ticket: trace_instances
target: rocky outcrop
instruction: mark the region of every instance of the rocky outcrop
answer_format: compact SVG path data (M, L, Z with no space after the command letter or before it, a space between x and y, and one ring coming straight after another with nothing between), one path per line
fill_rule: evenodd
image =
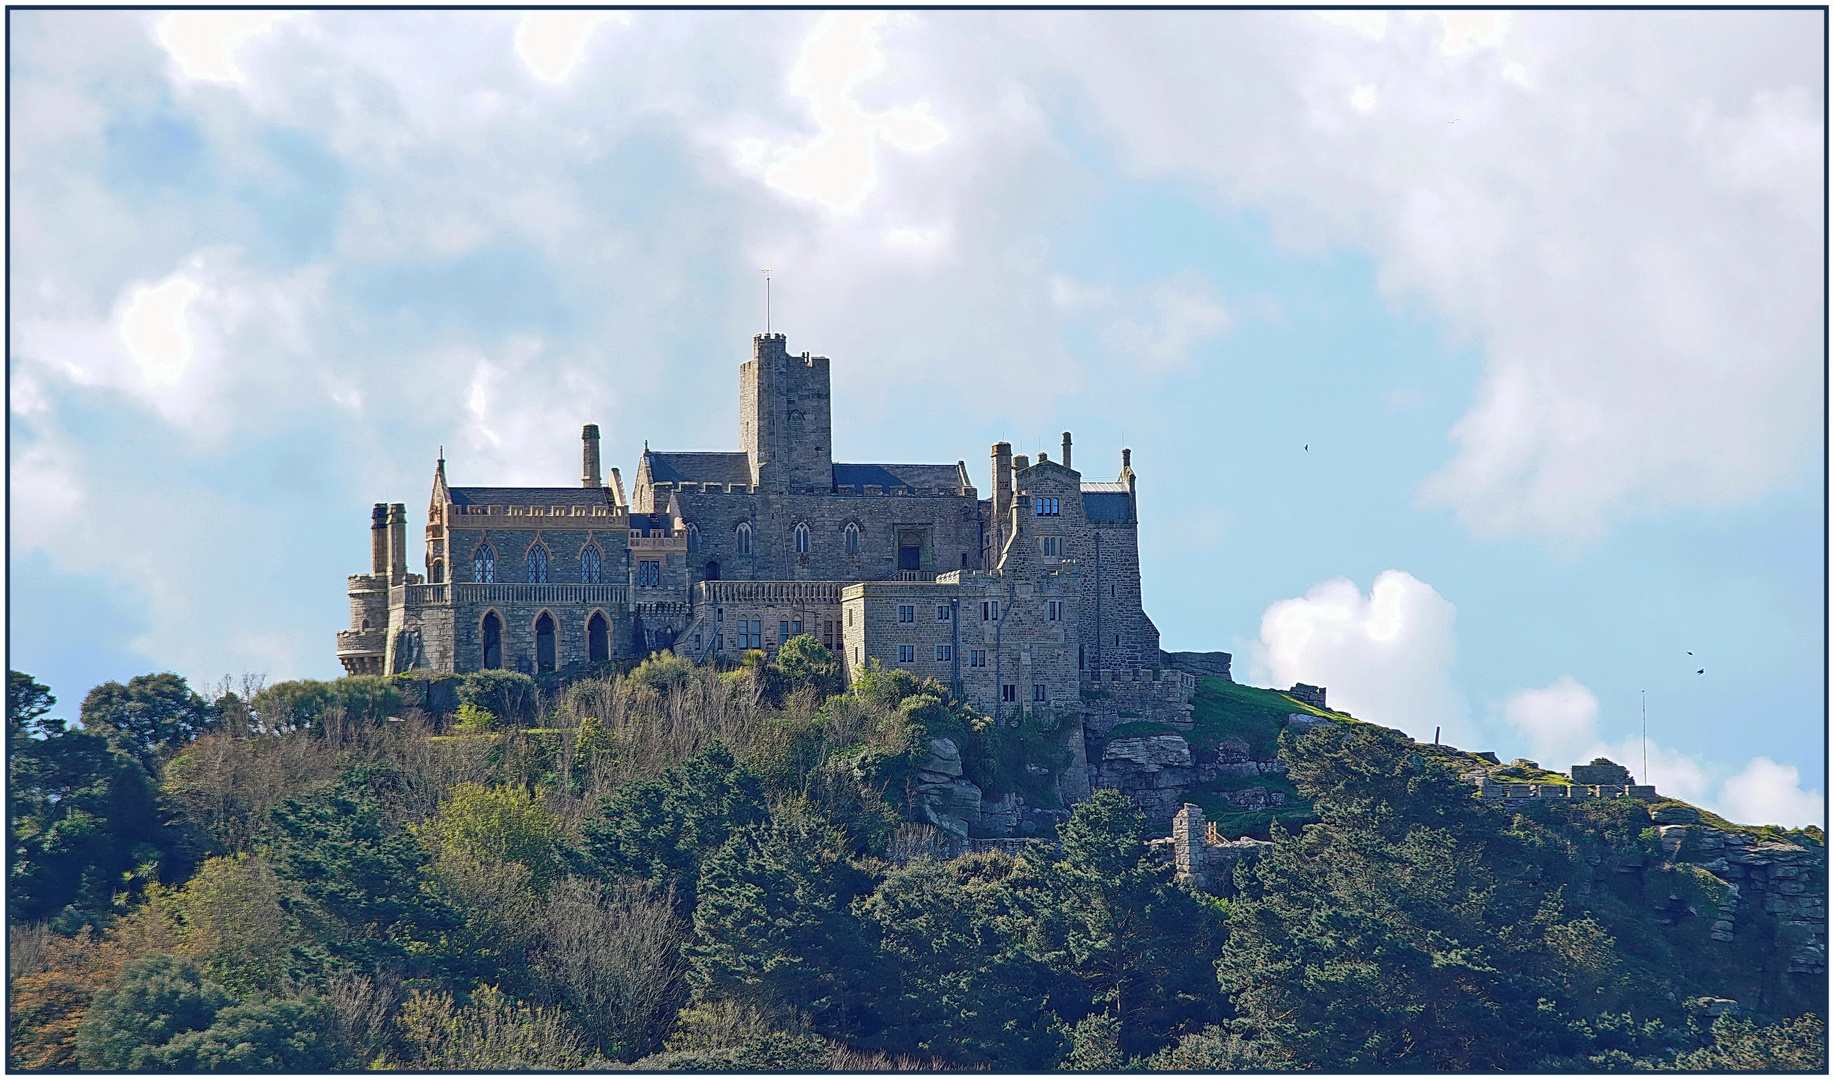
M1789 945L1788 972L1823 975L1827 968L1826 850L1813 850L1791 843L1763 840L1702 825L1677 823L1657 825L1661 853L1669 862L1695 864L1727 885L1709 932L1714 940L1732 941L1740 919L1761 911L1775 917ZM1651 811L1656 822L1683 816L1674 811L1692 809L1684 807L1659 807Z
M921 819L955 836L966 837L971 827L980 823L982 812L982 793L979 787L962 777L962 764L959 749L951 739L940 738L929 741L927 757L917 768L912 791L913 801Z
M1098 770L1099 786L1120 789L1136 802L1152 821L1165 822L1176 813L1186 791L1197 783L1197 773L1189 744L1183 736L1175 734L1157 734L1113 739L1104 745Z

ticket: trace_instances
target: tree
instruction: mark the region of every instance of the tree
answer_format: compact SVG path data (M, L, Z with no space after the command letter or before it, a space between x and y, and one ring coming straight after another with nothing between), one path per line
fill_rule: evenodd
M154 952L139 957L124 968L116 987L97 996L80 1024L77 1037L78 1059L85 1069L115 1071L302 1071L327 1069L337 1064L331 1043L323 1034L329 1026L324 1004L312 996L284 1000L267 997L239 1003L223 988L203 979L196 964L168 953Z
M808 686L814 688L822 698L841 692L843 680L839 660L811 634L799 634L784 641L779 649L775 664L785 681L793 687Z
M888 874L873 892L856 906L878 938L879 959L875 962L890 983L880 1010L887 1028L877 1041L896 1052L931 1054L957 1064L1030 1071L1052 1068L1062 1049L1046 1005L1052 973L1025 951L1027 923L1010 881L1014 860L999 855L965 857L946 863L920 858Z
M161 756L185 745L208 727L212 719L209 705L179 676L170 672L133 676L126 685L111 681L95 687L85 697L81 707L81 722L86 731L117 736L124 747L152 771Z
M440 856L464 859L488 867L514 862L528 870L530 886L542 897L562 868L560 825L528 789L509 785L492 788L468 782L456 785L436 816L413 830L426 846Z
M1367 724L1280 738L1292 777L1323 819L1297 836L1277 828L1233 905L1218 975L1261 1053L1282 1068L1364 1071L1481 1070L1519 1068L1554 1051L1566 1020L1556 1006L1568 992L1547 974L1547 930L1561 925L1559 898L1517 881L1521 866L1499 824L1449 769L1424 760L1403 736ZM1569 935L1577 944L1595 937L1579 926Z
M686 994L681 948L687 929L674 914L668 897L645 886L606 887L576 878L559 881L540 919L540 939L529 974L535 1001L567 1010L586 1037L608 1056L626 1061L658 1051Z
M533 678L523 673L501 670L484 670L460 676L457 692L459 702L488 712L498 719L511 724L529 724L535 719L538 702L538 688Z
M631 781L602 803L598 817L582 825L585 852L602 873L627 875L644 879L673 892L682 911L692 911L702 861L736 830L767 819L760 783L750 769L736 763L725 746L716 743L664 772L660 781Z
M282 803L272 814L275 837L270 854L277 876L295 886L298 895L283 896L282 908L295 917L327 967L423 978L452 977L466 970L465 958L448 950L446 936L460 925L457 915L446 899L427 887L428 854L410 831L389 827L378 795L399 787L402 778L388 766L368 765L349 768L329 788Z
M1825 1019L1813 1013L1769 1025L1761 1025L1749 1019L1724 1014L1713 1023L1711 1045L1678 1056L1672 1067L1682 1070L1710 1072L1798 1072L1826 1074L1828 1066L1828 1048Z
M293 967L292 948L298 941L279 904L279 881L266 861L258 856L241 854L207 860L187 883L171 897L170 904L181 925L182 951L201 964L207 975L233 993L244 995L272 989Z
M704 864L694 918L694 937L685 950L695 1002L729 1000L752 1006L766 1013L808 1016L818 1032L836 1034L872 1026L859 1005L871 996L876 972L859 922L848 907L863 878L844 863L845 838L838 831L806 822L775 822L737 830Z
M60 719L40 724L40 718L55 705L56 699L47 687L38 683L27 673L8 670L7 734L8 740L36 735L47 736L62 730L64 725Z
M1217 911L1173 879L1173 869L1151 861L1141 840L1145 817L1125 794L1104 789L1074 809L1072 819L1058 828L1064 858L1045 867L1035 896L1039 957L1074 976L1092 1006L1117 1017L1117 1052L1127 1056L1149 1053L1182 1034L1192 1033L1218 1018L1221 1005L1211 964L1221 940ZM1067 1020L1076 1013L1067 1001L1059 1011ZM1098 1034L1109 1029L1098 1024L1088 1030Z
M521 1004L496 987L487 985L472 995L470 1003L459 1005L450 993L430 994L417 990L403 1008L398 1021L406 1042L414 1049L412 1068L448 1071L501 1071L572 1070L603 1067L604 1059L594 1059L564 1012Z

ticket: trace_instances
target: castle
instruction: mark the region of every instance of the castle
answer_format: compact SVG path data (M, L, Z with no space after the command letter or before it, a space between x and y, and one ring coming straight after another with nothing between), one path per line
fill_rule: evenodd
M1060 457L1015 455L1005 441L991 447L991 497L980 497L964 464L850 464L832 460L829 359L787 353L784 334L756 335L752 359L740 368L740 450L642 453L628 499L618 469L602 472L597 425L584 427L582 478L578 487L496 488L450 486L442 456L435 469L425 535L424 573L407 572L405 505L377 503L372 514L371 572L348 578L352 627L337 634L337 656L349 674L508 669L537 674L670 648L697 661L736 661L749 649L773 654L791 636L808 633L837 654L849 681L875 662L937 679L990 716L1084 711L1085 700L1105 701L1107 711L1188 713L1191 677L1162 669L1158 632L1142 608L1135 474L1126 448L1115 480L1088 483L1072 465L1072 435L1063 433Z

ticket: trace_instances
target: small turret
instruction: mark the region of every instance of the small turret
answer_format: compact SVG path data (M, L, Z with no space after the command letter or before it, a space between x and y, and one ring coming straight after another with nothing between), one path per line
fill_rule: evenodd
M598 489L604 486L601 471L600 430L597 424L586 424L582 430L583 449L582 454L583 467L582 478L582 487L590 489Z

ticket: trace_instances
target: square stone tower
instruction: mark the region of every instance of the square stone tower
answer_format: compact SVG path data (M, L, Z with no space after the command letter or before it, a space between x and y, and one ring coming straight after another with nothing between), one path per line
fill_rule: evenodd
M740 443L750 462L753 484L767 492L829 492L833 484L829 361L827 357L793 356L787 354L784 334L755 335L753 359L741 366L740 409Z

